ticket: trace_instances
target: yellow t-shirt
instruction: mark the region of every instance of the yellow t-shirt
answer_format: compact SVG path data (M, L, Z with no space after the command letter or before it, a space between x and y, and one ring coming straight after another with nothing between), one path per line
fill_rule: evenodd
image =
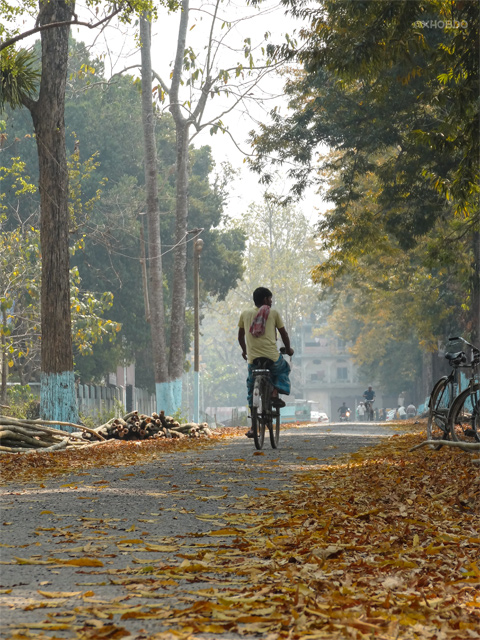
M279 357L279 351L276 344L276 329L280 329L284 327L283 321L279 313L274 309L270 309L269 315L265 327L265 332L263 336L255 337L249 332L250 327L259 310L256 306L245 310L241 314L238 325L245 330L245 334L247 350L247 363L252 364L254 359L260 357L266 357L276 362Z

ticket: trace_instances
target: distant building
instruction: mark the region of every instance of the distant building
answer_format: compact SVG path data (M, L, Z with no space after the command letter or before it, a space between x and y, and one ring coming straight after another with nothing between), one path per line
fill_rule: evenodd
M338 415L338 409L344 401L354 412L359 402L363 399L363 392L372 381L358 378L357 371L352 359L348 352L347 342L331 336L318 334L318 325L312 322L306 322L295 333L295 354L293 359L292 382L292 390L296 398L302 398L312 403L312 409L325 412L333 421ZM376 408L382 408L382 397L372 382L376 393Z

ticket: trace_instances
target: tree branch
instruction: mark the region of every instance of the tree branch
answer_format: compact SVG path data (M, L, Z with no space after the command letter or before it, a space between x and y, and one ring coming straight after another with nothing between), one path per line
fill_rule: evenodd
M170 93L170 89L156 71L152 69L152 76L156 79L157 79L165 93L168 94Z
M181 104L179 98L179 90L181 82L183 64L189 15L189 0L183 0L181 6L181 16L177 44L177 48L172 76L171 90L170 93L171 96L169 109L176 123L186 121L181 112Z
M456 447L461 449L465 451L480 451L480 443L465 443L447 440L427 440L411 448L410 451L413 451L427 445L432 445L436 446L440 445L445 446Z
M10 38L4 42L0 43L0 51L25 38L48 29L66 26L84 26L90 29L94 29L109 21L112 18L123 10L123 6L121 5L110 14L101 20L94 24L87 22L80 21L76 19L72 21L55 22L43 25L39 25L14 37Z

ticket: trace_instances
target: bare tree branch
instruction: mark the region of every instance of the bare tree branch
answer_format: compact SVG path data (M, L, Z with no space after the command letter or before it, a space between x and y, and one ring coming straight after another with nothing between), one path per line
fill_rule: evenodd
M424 446L431 445L436 446L440 445L444 446L455 447L468 452L473 451L480 451L480 443L465 443L447 440L427 440L411 448L410 451L413 451L420 448Z
M152 74L155 79L157 79L165 93L168 94L170 93L170 89L163 80L158 73L154 70L152 70Z
M123 10L124 6L120 5L110 14L98 22L94 23L79 21L78 18L72 21L55 22L43 25L39 25L18 35L8 39L4 42L0 43L0 51L25 38L48 29L66 26L84 26L90 29L94 29L109 21L112 18L117 15Z

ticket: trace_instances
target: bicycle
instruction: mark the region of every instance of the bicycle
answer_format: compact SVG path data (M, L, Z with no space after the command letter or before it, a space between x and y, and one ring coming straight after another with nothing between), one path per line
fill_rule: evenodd
M448 415L448 428L453 441L470 443L480 442L480 383L479 379L480 369L480 350L463 339L462 340L471 350L470 360L467 366L470 370L470 374L467 388L460 392L453 402Z
M253 436L256 449L260 450L263 447L266 428L269 432L270 442L273 449L278 447L280 428L280 407L274 407L272 394L274 389L271 379L271 368L274 364L272 360L267 358L256 358L253 362L253 368L252 373L254 378L253 395L251 413L251 417ZM284 348L280 348L280 352L285 353Z
M373 405L374 399L370 400L365 400L365 414L368 422L369 421L373 421L374 419L374 414Z
M448 376L442 376L436 383L431 392L429 402L429 411L427 423L427 440L448 440L451 432L449 425L449 414L455 399L458 395L458 391L460 384L460 368L471 368L471 363L467 365L467 358L463 349L458 350L459 343L467 345L473 349L476 349L461 337L450 337L448 348L453 351L448 351L445 355L452 369ZM443 445L432 445L435 450L439 450ZM453 350L456 346L457 350Z

